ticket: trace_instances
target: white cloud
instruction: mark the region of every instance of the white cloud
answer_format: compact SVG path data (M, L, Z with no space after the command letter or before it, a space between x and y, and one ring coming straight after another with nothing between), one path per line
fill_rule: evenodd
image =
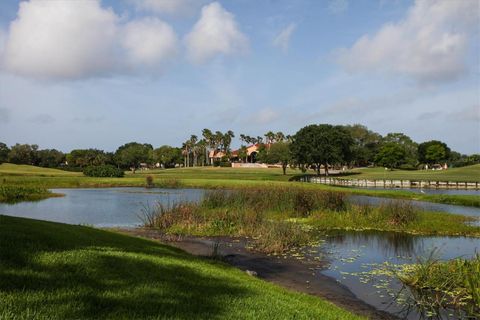
M155 18L145 18L145 19L128 23L125 27L124 37L121 44L127 49L127 56L130 63L133 67L143 66L148 67L159 67L165 61L175 56L177 52L177 38L173 29L167 23Z
M274 38L273 43L274 46L279 47L285 52L288 51L290 40L291 37L296 28L296 24L292 23L285 28Z
M218 54L226 54L224 55L246 52L248 49L248 39L239 29L233 14L227 11L216 1L203 7L200 18L193 28L191 32L185 37L185 41L189 58L196 63L202 63Z
M440 1L430 0L417 0L409 10L407 16L399 22L386 24L375 35L365 35L358 39L352 47L338 51L338 62L351 72L378 71L406 75L412 77L421 82L433 82L454 80L466 71L466 59L468 52L470 38L478 26L479 20L477 0Z
M160 14L189 14L194 12L198 8L206 2L206 0L130 0L130 2L134 4L137 9L144 11L152 12Z
M66 79L76 79L109 75L115 73L126 73L143 71L145 66L156 66L174 54L177 40L172 28L158 19L135 20L122 25L121 20L111 9L102 8L99 0L85 1L46 1L33 0L20 3L17 18L10 25L8 32L1 64L3 68L12 73L33 78Z
M347 10L349 6L349 2L346 0L331 0L329 3L328 8L329 12L333 14L339 14L346 11Z

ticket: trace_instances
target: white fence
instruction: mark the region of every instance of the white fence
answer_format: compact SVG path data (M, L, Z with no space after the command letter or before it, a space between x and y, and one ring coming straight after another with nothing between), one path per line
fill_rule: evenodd
M300 179L300 181L325 184L343 186L383 188L421 188L444 189L473 189L478 190L480 187L480 182L463 182L441 181L425 181L403 180L393 180L391 179L385 180L351 179L343 179L327 177L319 177L307 176Z

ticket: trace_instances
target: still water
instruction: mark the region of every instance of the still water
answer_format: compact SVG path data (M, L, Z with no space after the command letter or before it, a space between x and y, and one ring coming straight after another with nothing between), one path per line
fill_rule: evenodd
M411 264L431 256L435 259L446 260L460 257L469 258L473 257L476 252L480 253L480 239L465 237L443 237L417 236L399 233L379 232L337 232L322 236L320 244L314 248L309 248L305 250L307 257L324 261L328 260L328 267L321 272L336 279L351 290L357 297L379 309L398 315L402 318L417 319L421 317L417 309L412 306L411 295L407 288L402 290L402 284L388 273L402 264ZM457 318L458 316L449 311L443 311L441 319Z
M100 227L133 227L138 225L142 222L138 216L146 205L154 205L157 201L166 204L182 201L198 201L203 197L204 191L200 189L167 189L153 188L149 189L141 188L102 188L100 189L53 189L53 193L60 193L65 195L64 197L52 198L36 202L22 202L11 205L7 204L0 204L0 214L73 224L85 224Z

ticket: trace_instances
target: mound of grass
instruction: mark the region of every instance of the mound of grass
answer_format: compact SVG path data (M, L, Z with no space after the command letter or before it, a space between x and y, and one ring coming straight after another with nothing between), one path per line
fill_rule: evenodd
M356 316L316 297L292 292L247 275L243 272L216 261L197 258L177 249L150 241L86 227L61 224L0 215L0 302L0 319L207 319L271 319L272 317L286 319L361 319Z
M56 169L39 167L28 165L19 165L8 163L2 163L0 166L0 175L12 175L43 176L81 176L82 174L78 172L72 172Z
M57 194L53 194L48 190L44 188L38 187L29 187L10 185L0 185L0 202L9 203L13 203L23 201L34 201L44 199L53 196L58 196Z

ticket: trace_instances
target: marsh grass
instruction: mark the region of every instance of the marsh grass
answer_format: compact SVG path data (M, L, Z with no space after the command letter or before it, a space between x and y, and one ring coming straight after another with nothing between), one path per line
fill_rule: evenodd
M14 203L22 201L32 201L39 200L47 198L51 196L57 196L48 190L44 188L38 187L29 187L14 185L0 185L0 202L10 203Z
M181 181L180 179L174 178L163 178L156 181L155 186L161 188L176 189L184 187L184 185Z
M153 176L149 175L145 177L146 184L146 188L151 188L155 187L154 179Z
M480 254L477 253L474 258L470 260L460 258L447 261L440 261L434 258L433 254L428 258L413 265L409 269L398 276L400 280L412 290L416 303L425 309L432 312L442 308L450 308L463 310L469 316L473 318L480 317Z
M381 203L377 210L383 218L388 221L393 225L400 226L405 226L418 220L418 215L420 210L416 207L409 201L395 200L390 201L385 201Z

